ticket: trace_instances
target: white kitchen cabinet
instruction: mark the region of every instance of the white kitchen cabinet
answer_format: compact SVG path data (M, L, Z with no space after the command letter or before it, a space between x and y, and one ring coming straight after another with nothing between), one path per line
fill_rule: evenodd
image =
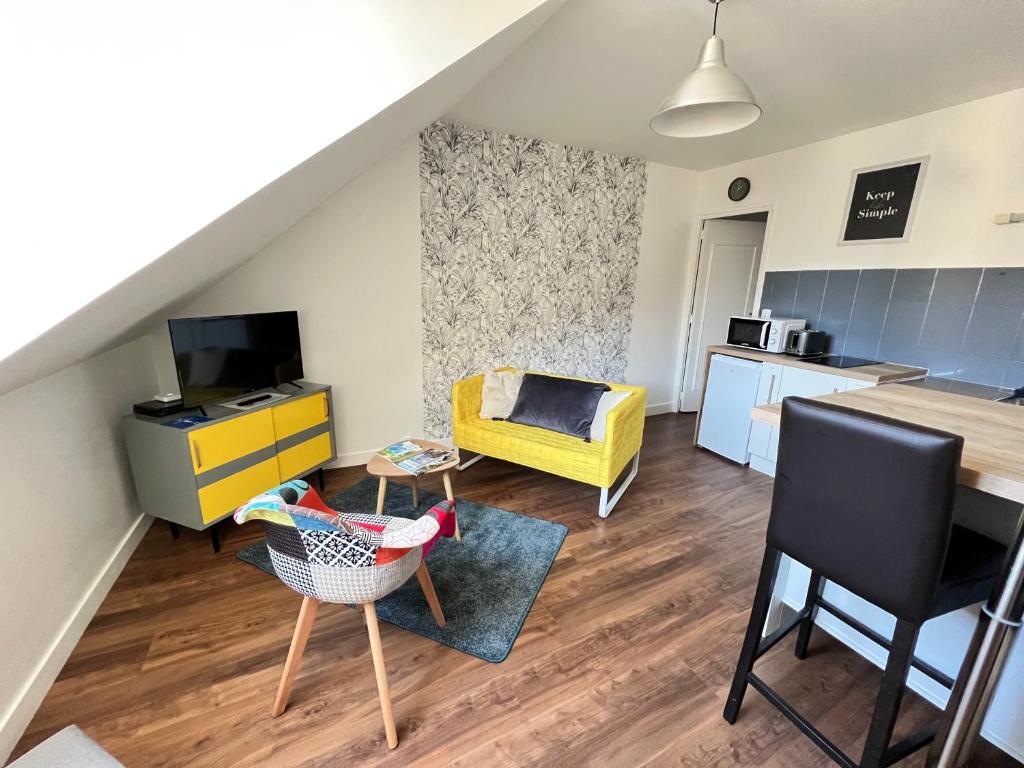
M758 390L758 404L780 402L783 398L791 396L808 397L830 394L873 385L869 382L858 379L852 379L839 375L785 365L765 364L762 371L765 399L761 401L762 387ZM749 447L751 468L774 477L778 446L778 428L754 421L751 431Z
M778 401L790 396L807 397L836 393L847 389L847 381L846 377L799 368L791 367L785 367L782 375ZM772 427L766 456L773 464L776 460L778 447L778 429Z
M790 396L811 397L843 391L847 388L847 378L840 376L806 369L786 366L782 375L779 399Z
M782 366L774 363L763 363L761 371L755 405L760 405L777 401L777 395L782 376ZM772 427L766 423L753 421L751 427L748 448L749 452L755 456L762 457L767 457Z
M864 380L861 379L845 378L846 384L845 391L871 387L877 385L873 382Z
M697 439L697 444L718 454L744 465L748 463L748 447L750 430L753 424L750 413L755 404L760 385L762 363L746 359L714 353L711 358Z

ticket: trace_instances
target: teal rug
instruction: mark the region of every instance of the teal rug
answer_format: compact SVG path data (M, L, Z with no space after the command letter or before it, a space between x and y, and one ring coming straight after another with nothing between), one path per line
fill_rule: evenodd
M437 627L415 578L376 604L377 615L381 619L458 650L496 664L507 658L568 531L566 526L458 498L457 505L463 541L441 538L426 561L447 622L443 629ZM328 500L328 505L340 511L372 513L376 505L378 479L368 478ZM388 487L384 515L417 518L443 497L421 492L419 508L413 512L410 487L393 481ZM238 552L238 558L274 575L264 540Z

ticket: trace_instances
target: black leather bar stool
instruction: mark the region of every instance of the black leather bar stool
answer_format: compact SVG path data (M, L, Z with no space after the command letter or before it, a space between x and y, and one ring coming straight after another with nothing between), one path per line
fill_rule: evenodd
M952 523L953 505L963 441L959 436L820 402L791 397L783 401L777 471L762 566L750 619L723 717L731 724L736 721L748 683L769 700L838 764L850 768L876 768L897 762L934 739L936 723L890 746L907 676L912 665L951 688L953 680L913 657L913 652L921 626L929 619L986 599L1006 553L1003 545ZM805 658L816 612L826 610L890 650L861 759L856 763L789 705L753 671L754 662L797 626L796 657ZM813 571L804 608L791 620L763 640L762 636L781 554L787 554ZM828 579L897 617L891 642L823 599L821 590Z

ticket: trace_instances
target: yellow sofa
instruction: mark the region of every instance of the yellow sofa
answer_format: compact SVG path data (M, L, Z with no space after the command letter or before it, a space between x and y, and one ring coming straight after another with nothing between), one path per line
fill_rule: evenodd
M479 418L484 375L480 374L456 382L453 387L452 406L453 441L457 447L480 455L461 465L461 470L485 456L501 459L592 485L600 488L599 516L607 517L637 472L644 425L646 388L613 383L608 384L613 391L627 391L634 393L608 412L604 442L591 442L549 430L497 420ZM631 471L610 500L609 489L632 460Z

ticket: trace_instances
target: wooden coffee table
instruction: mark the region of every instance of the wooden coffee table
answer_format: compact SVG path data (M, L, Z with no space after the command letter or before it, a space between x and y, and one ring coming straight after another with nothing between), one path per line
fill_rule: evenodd
M441 473L447 499L454 502L455 498L450 473L460 463L457 449L452 460L429 470L418 476L408 473L394 465L391 461L375 454L367 464L367 472L371 475L379 478L379 485L376 514L383 514L388 479L406 478L411 480L413 505L414 510L418 507L418 478ZM445 446L431 441L420 439L411 439L410 441L425 449L452 450ZM461 541L461 533L456 512L455 540Z

